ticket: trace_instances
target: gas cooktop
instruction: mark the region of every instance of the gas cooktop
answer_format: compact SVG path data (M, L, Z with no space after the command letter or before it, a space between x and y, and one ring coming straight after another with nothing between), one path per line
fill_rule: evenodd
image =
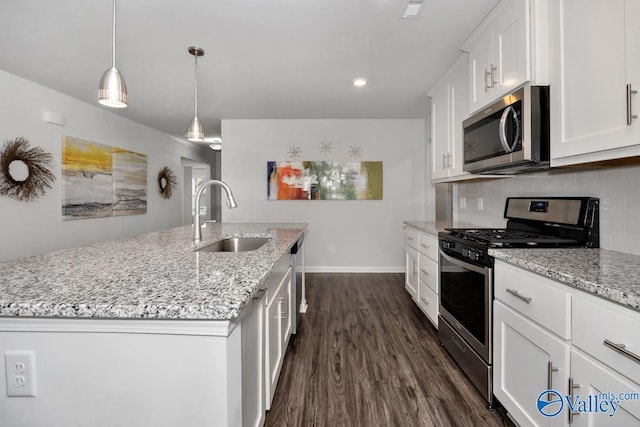
M476 228L472 229L464 228L447 228L451 236L455 236L464 240L474 242L491 247L510 247L514 248L521 247L545 247L568 246L580 246L577 240L558 236L533 232L510 229Z

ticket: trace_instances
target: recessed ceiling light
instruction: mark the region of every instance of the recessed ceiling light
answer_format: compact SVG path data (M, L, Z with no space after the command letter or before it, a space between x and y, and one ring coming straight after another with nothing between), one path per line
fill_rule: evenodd
M357 78L353 80L353 85L357 87L362 87L366 85L367 84L367 80L363 78Z

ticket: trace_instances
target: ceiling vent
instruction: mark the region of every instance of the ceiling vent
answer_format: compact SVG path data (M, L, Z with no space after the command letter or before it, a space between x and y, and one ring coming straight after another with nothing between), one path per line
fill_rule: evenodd
M423 0L409 0L405 7L401 18L408 19L413 19L417 18L420 10L423 4Z

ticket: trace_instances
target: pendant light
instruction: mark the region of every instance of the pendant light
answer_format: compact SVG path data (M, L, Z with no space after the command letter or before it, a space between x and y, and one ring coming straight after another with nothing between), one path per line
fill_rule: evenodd
M116 0L113 0L113 14L112 45L112 67L105 72L100 80L98 92L98 102L103 105L114 108L127 108L127 90L125 82L122 76L116 66Z
M204 141L204 133L202 125L197 116L198 110L197 112L198 103L197 99L198 91L198 73L197 71L198 57L204 55L204 49L196 46L188 46L188 52L195 57L194 80L194 117L189 126L186 137L189 141L198 142Z

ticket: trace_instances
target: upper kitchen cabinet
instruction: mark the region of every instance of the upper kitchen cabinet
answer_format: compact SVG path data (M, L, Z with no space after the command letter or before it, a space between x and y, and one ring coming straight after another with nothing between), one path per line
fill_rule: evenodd
M463 145L462 122L468 115L468 58L467 54L462 54L452 67L428 93L431 98L431 113L432 181L437 182L451 181L474 177L470 174L463 171Z
M469 53L469 112L473 113L527 82L532 81L538 84L547 84L546 35L546 0L502 0L462 46L462 50Z
M640 124L635 116L640 109L640 100L635 92L640 86L640 3L636 0L562 0L550 3L549 13L551 49L550 91L551 113L551 166L558 166L597 161L640 155Z

